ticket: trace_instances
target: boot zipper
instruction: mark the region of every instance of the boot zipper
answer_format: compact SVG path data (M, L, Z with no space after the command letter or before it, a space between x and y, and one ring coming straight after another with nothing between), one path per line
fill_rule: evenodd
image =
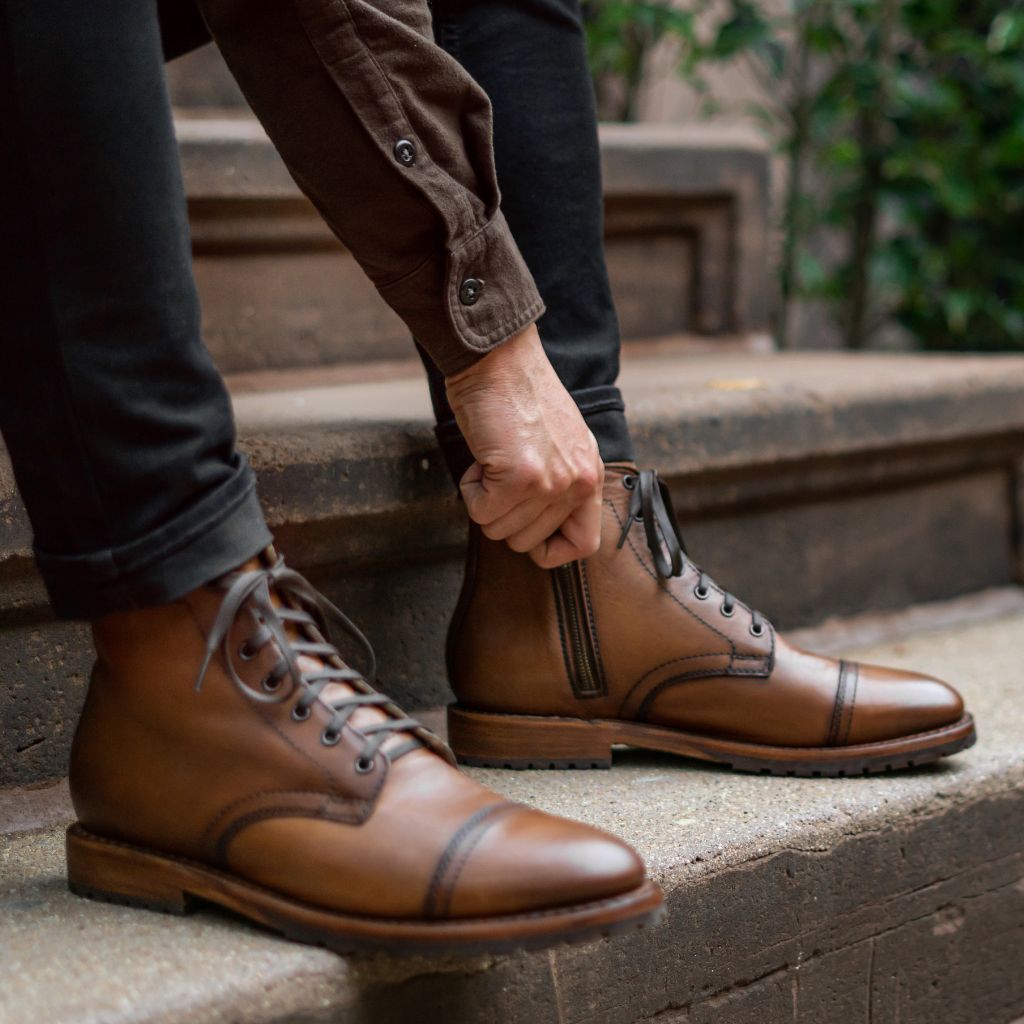
M587 697L603 695L607 692L602 663L600 658L595 625L590 606L584 566L581 562L573 562L552 570L552 578L559 615L567 672L576 697Z

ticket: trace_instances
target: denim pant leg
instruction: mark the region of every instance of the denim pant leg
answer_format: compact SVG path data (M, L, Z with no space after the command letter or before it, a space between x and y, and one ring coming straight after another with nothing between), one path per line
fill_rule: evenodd
M635 456L618 387L620 337L603 253L603 203L595 105L587 63L579 0L433 0L435 34L439 43L466 68L487 93L493 106L495 159L505 216L548 309L537 325L555 371L580 406L606 462L630 460ZM454 476L458 479L472 461L445 397L443 378L430 361L425 359L437 421L438 438Z
M91 619L104 613L172 600L253 556L270 540L255 493L253 473L236 449L228 394L201 341L199 308L191 270L185 201L164 78L155 4L136 0L109 0L99 5L73 0L3 0L0 4L0 198L4 271L0 276L4 365L0 380L0 426L34 533L35 553L57 615Z

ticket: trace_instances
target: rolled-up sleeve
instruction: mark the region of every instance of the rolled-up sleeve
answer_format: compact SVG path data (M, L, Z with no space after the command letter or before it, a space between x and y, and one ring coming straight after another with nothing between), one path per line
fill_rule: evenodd
M544 305L501 212L492 148L490 103L481 89L433 40L426 0L199 0L204 17L229 66L299 185L446 377L456 373L539 318Z

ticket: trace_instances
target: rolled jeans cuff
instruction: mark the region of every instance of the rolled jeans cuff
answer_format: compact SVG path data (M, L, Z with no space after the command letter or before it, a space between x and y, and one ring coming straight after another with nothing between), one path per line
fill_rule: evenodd
M232 570L264 549L272 539L255 491L255 475L245 458L239 454L235 473L225 483L203 497L182 514L143 537L120 546L81 555L55 555L36 550L35 557L46 586L53 610L59 619L92 620L106 614L168 603Z
M613 386L600 386L569 392L579 407L585 421L597 440L602 460L606 463L635 461L635 453L625 414L625 405L620 390ZM450 419L435 426L435 434L456 486L465 472L474 463L474 458L455 420Z

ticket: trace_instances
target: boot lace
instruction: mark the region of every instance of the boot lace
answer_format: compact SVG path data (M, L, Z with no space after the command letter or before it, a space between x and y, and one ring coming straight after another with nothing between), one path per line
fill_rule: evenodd
M410 731L417 735L385 752L391 762L434 739L418 721L405 715L388 697L375 691L367 680L376 676L375 655L368 641L351 620L298 573L286 566L282 557L278 557L272 567L235 571L218 582L227 589L207 639L205 656L194 688L199 692L217 648L221 650L230 680L249 698L260 703L283 703L300 694L290 713L296 722L308 719L324 688L333 683L345 683L357 692L322 702L333 712L320 738L325 746L336 745L353 714L361 707L378 707L389 716L386 720L350 729L364 741L355 769L362 774L373 770L377 752L393 734ZM282 657L255 689L242 679L235 668L235 657L243 661L253 660L268 643L273 643ZM329 640L329 620L337 623L365 655L366 675L343 664L337 649ZM256 631L233 652L229 649L231 628L241 614L250 614L256 623ZM302 672L297 659L303 655L320 659L324 666L312 672ZM293 626L298 636L288 636L287 625ZM290 689L282 688L286 678L294 683ZM282 601L275 606L271 594L277 594Z
M633 524L642 522L646 541L658 573L663 578L679 577L684 574L688 559L699 575L694 594L700 600L707 600L715 584L711 577L689 559L667 487L659 478L655 470L647 469L623 477L623 485L631 494L628 512L616 547L623 548ZM750 632L756 637L763 635L767 619L759 612L751 610ZM720 612L726 617L734 615L737 599L730 593L720 589L723 596Z

